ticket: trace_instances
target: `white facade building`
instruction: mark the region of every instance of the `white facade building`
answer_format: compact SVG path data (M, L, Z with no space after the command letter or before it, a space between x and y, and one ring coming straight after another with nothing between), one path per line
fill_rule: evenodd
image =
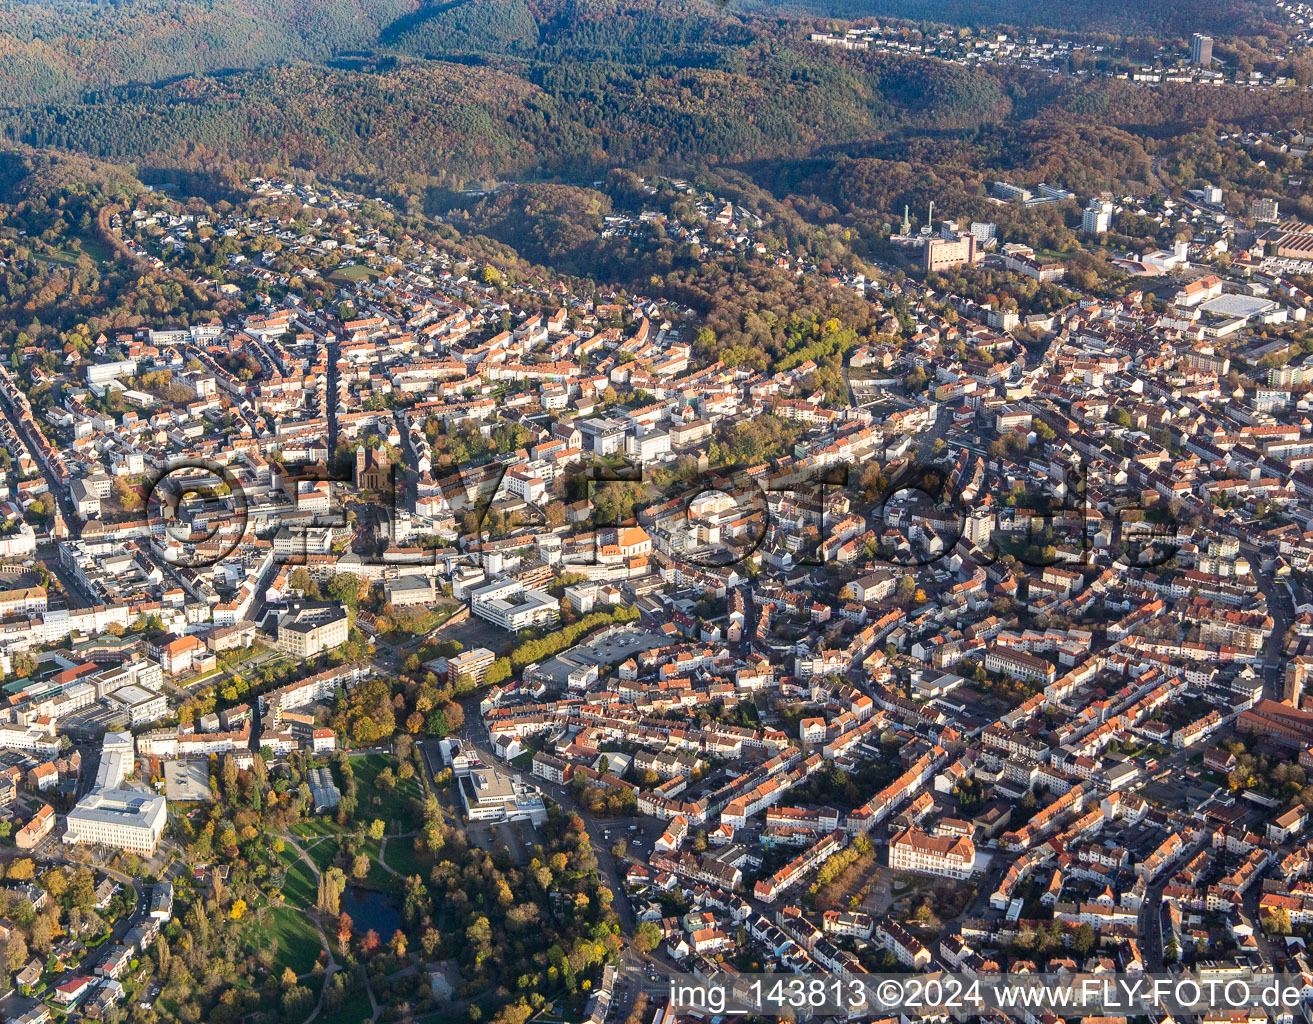
M1092 198L1084 211L1082 218L1082 230L1087 234L1102 234L1107 233L1110 227L1113 210L1113 203Z
M508 631L517 632L535 626L555 623L559 617L558 601L545 591L527 588L518 580L507 578L483 585L470 592L470 605L472 613Z
M545 806L538 790L521 782L518 778L490 768L476 768L460 780L459 788L467 817L471 820L496 821L527 819L537 825L546 820Z
M93 792L81 800L67 816L67 830L63 838L66 844L99 844L146 855L153 855L163 831L167 817L165 797L133 790L111 789Z

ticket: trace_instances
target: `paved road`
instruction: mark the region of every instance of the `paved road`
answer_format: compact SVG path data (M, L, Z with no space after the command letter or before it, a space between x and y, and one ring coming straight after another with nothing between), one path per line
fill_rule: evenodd
M1280 701L1282 696L1283 684L1281 672L1284 655L1284 636L1293 619L1294 610L1290 595L1284 583L1261 571L1260 566L1263 555L1256 547L1242 542L1240 551L1251 561L1251 568L1259 589L1266 599L1268 614L1273 618L1273 630L1266 647L1262 670L1265 697Z
M947 403L939 403L935 420L929 429L920 436L916 444L914 461L921 462L927 462L932 461L931 454L935 441L944 437L953 420L952 414L947 407Z
M69 489L53 473L45 462L33 441L21 427L14 409L7 396L0 395L0 408L31 457L46 481L51 494L55 499L67 524L74 524L78 522Z
M1173 872L1164 871L1157 880L1147 887L1146 895L1139 912L1138 929L1146 972L1159 972L1163 970L1163 936L1160 918L1160 912L1163 906L1161 899L1164 888L1168 883ZM1191 847L1181 863L1187 863L1197 850L1197 844Z
M144 886L137 890L136 904L132 912L123 916L111 927L111 939L95 948L88 951L82 962L61 972L47 981L48 987L52 990L76 977L92 975L95 961L111 944L120 942L134 925L145 920L149 913L149 886ZM121 883L130 883L134 881L120 872L99 868ZM76 862L66 862L78 866Z

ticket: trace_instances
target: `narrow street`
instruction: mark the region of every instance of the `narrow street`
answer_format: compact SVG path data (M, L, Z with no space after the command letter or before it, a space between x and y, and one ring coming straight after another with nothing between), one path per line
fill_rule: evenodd
M1259 589L1266 599L1268 614L1273 618L1273 628L1266 647L1262 668L1264 696L1274 700L1282 699L1283 682L1280 673L1285 634L1294 618L1294 609L1290 594L1284 583L1258 569L1263 555L1256 547L1242 542L1241 551L1251 562L1253 573Z

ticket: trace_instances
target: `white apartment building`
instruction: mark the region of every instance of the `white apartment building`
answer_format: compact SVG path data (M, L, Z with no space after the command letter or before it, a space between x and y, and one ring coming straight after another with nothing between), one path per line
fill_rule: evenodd
M360 666L345 665L299 680L272 692L260 695L259 706L262 713L272 711L275 716L275 722L279 721L283 712L332 697L338 688L346 689L358 682L369 674L369 670Z
M824 913L821 927L827 934L864 939L870 939L875 923L871 916L862 912L844 912L831 910Z
M131 376L136 373L137 363L135 359L128 359L88 365L86 369L86 378L89 384L104 384L125 376Z
M668 432L659 430L653 430L639 437L632 437L627 440L627 447L628 453L637 457L640 461L645 463L653 460L671 451L671 439Z
M1084 211L1082 217L1082 231L1087 234L1106 234L1110 228L1113 209L1113 204L1105 200L1091 199Z
M163 693L137 685L128 685L116 689L105 698L111 707L121 711L127 715L132 726L136 726L165 717L168 713L167 699Z
M49 731L37 726L5 725L0 727L0 749L11 749L51 756L59 754L59 743L57 738Z
M137 740L138 750L143 758L154 756L164 758L206 758L213 754L220 755L238 750L246 751L249 746L250 731L248 726L240 731L205 733L184 733L174 729L159 729L140 735Z
M117 789L125 779L135 771L135 752L133 735L128 732L107 732L102 743L102 750L93 791Z

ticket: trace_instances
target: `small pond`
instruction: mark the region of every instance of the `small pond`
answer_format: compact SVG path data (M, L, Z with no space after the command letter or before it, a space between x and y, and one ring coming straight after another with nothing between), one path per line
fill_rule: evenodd
M399 911L390 901L386 893L354 886L348 886L341 897L340 909L351 917L357 935L372 930L376 931L382 944L387 944L401 927L401 919Z

